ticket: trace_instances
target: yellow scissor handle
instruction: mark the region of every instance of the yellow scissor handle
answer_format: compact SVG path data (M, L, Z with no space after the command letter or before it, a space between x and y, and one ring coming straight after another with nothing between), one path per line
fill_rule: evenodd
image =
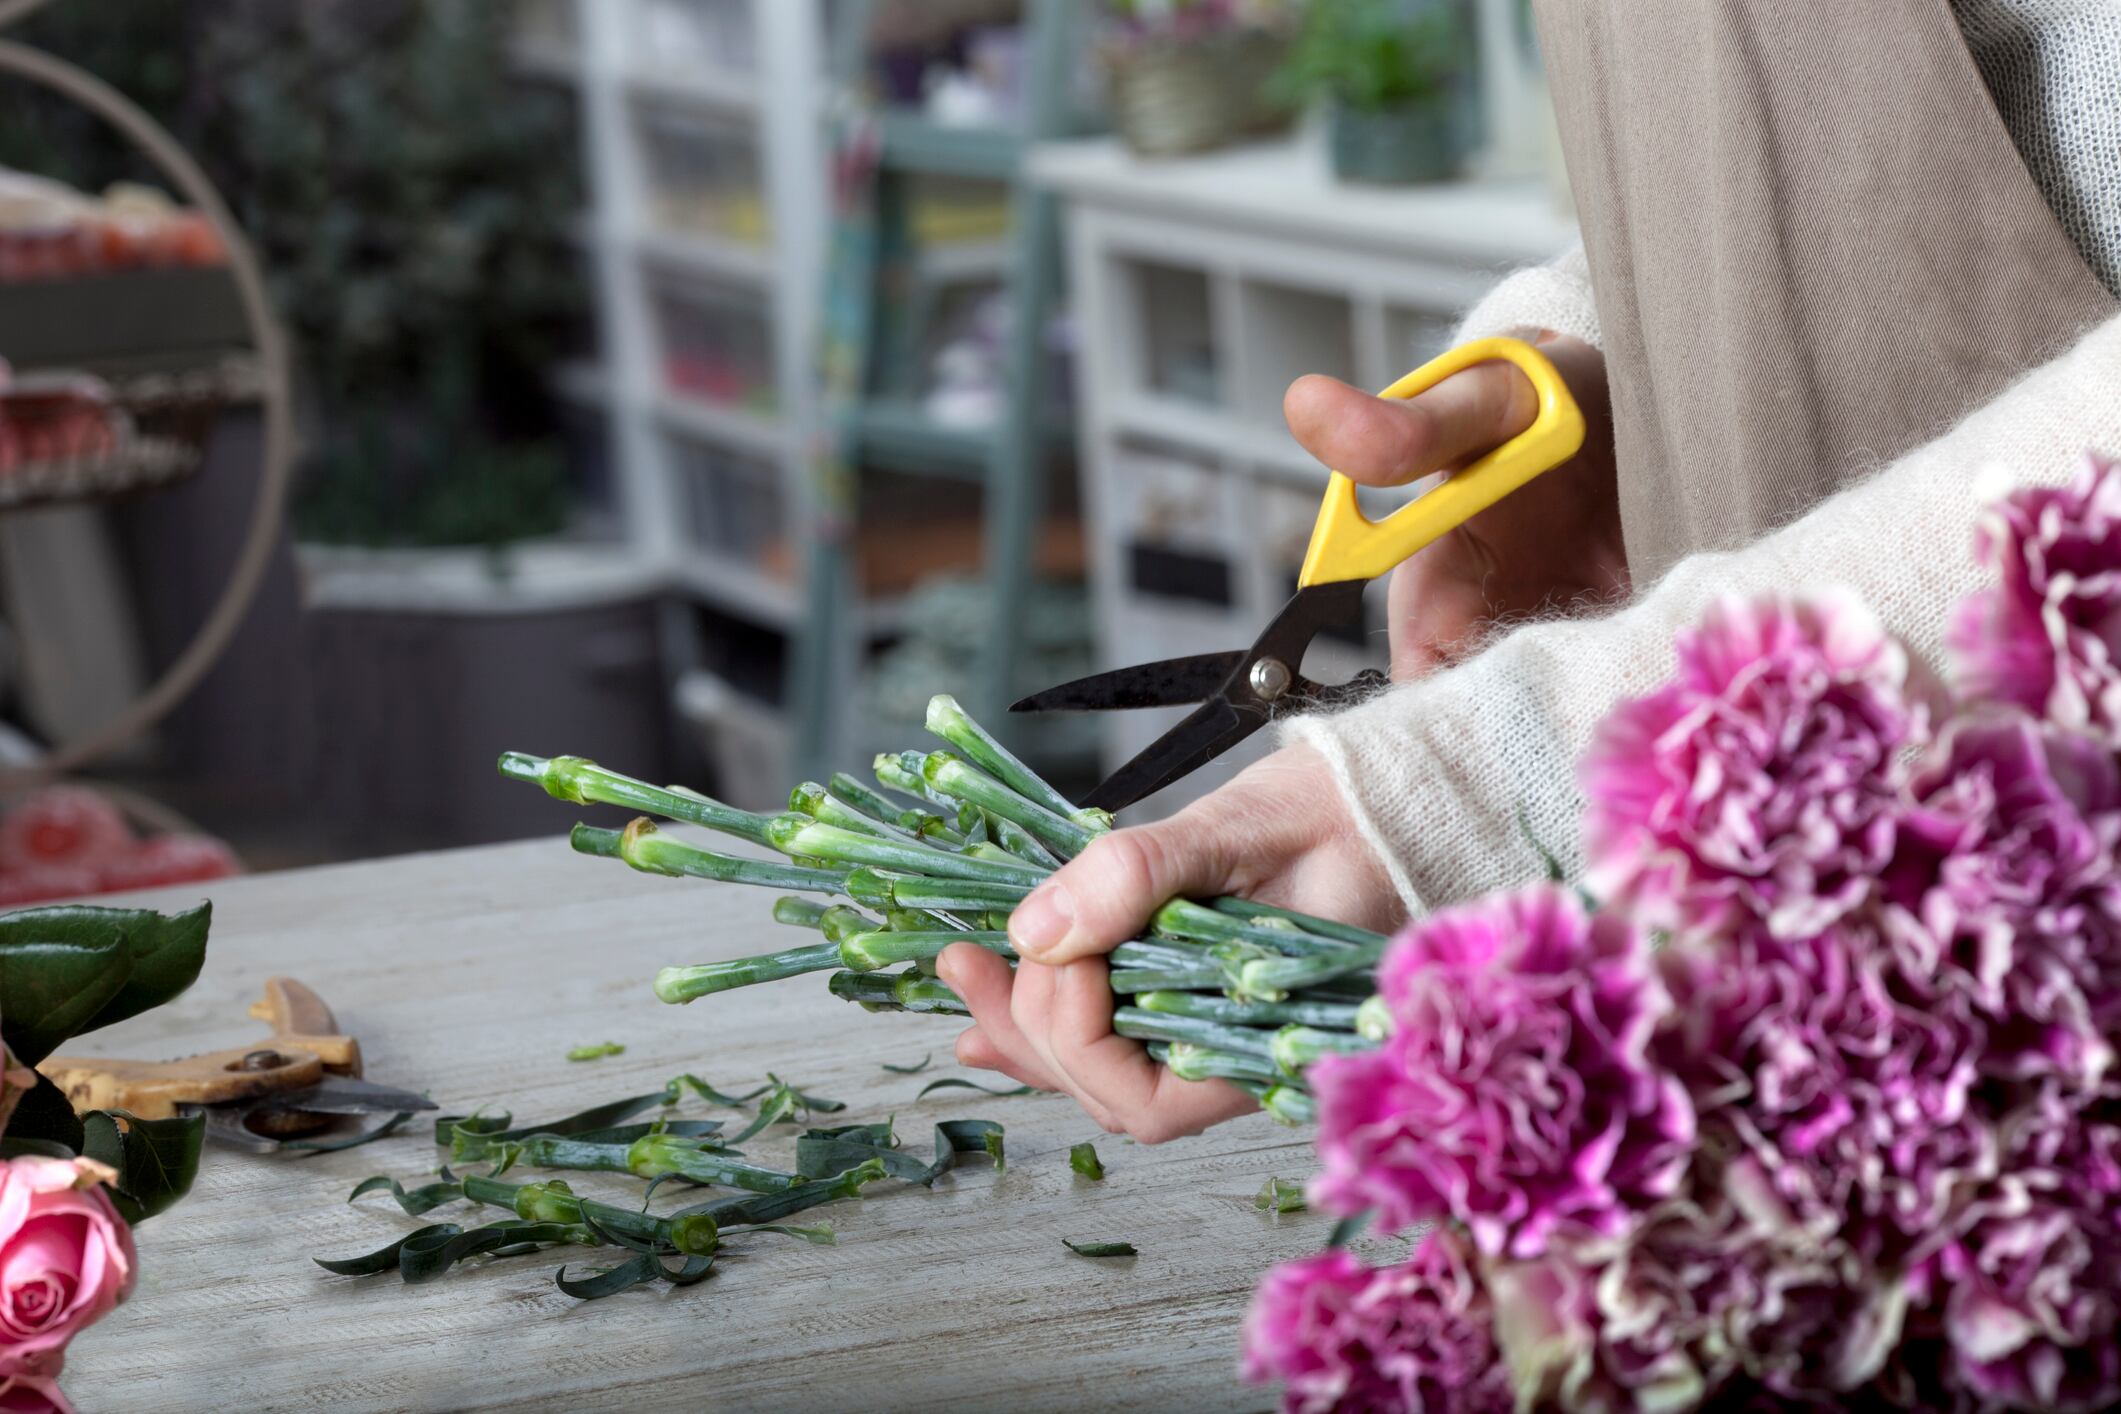
M1378 578L1452 529L1578 452L1585 435L1585 422L1558 371L1545 355L1521 340L1497 337L1474 341L1449 350L1391 385L1380 396L1406 399L1435 385L1448 376L1480 363L1503 359L1517 366L1530 380L1538 397L1538 413L1528 429L1448 477L1444 482L1377 522L1367 518L1358 505L1355 482L1333 471L1299 574L1298 586Z

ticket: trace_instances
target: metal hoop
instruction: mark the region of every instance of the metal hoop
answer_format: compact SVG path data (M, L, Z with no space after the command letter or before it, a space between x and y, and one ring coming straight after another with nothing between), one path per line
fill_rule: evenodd
M0 789L18 789L80 767L144 731L171 711L212 667L238 630L266 571L282 522L295 444L285 337L272 313L258 261L216 189L180 145L142 109L107 84L75 66L18 42L0 39L0 75L12 75L62 95L103 118L144 151L185 200L210 222L222 244L260 367L264 430L260 477L245 540L221 595L182 653L124 711L73 740L57 744L33 765L0 772ZM22 17L43 0L0 0L0 25Z

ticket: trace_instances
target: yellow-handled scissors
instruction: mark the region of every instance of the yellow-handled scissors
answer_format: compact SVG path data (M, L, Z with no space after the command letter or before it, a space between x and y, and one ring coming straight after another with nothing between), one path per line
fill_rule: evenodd
M1337 704L1380 685L1384 676L1372 668L1343 684L1321 684L1301 676L1301 660L1322 628L1360 620L1363 588L1471 517L1577 453L1585 435L1584 420L1559 373L1541 352L1517 339L1489 338L1453 348L1392 384L1381 396L1406 399L1475 364L1500 360L1517 365L1535 388L1539 407L1531 426L1380 521L1368 520L1358 505L1355 484L1339 472L1332 473L1298 579L1298 590L1249 649L1170 659L1095 674L1048 689L1013 704L1012 711L1113 710L1198 703L1199 707L1102 782L1082 803L1113 811L1137 802L1227 751L1276 715Z

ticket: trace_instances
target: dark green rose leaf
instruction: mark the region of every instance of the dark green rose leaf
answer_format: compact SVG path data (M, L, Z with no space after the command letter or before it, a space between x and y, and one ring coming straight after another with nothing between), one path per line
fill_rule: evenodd
M144 1121L122 1111L94 1111L83 1117L83 1154L111 1166L119 1175L109 1194L125 1221L135 1226L170 1207L189 1191L199 1167L206 1123L204 1115Z
M122 931L110 924L93 927L77 919L56 919L47 924L38 915L80 912L76 910L28 910L0 918L0 1037L17 1060L34 1067L55 1052L65 1041L87 1028L97 1014L121 994L133 962Z

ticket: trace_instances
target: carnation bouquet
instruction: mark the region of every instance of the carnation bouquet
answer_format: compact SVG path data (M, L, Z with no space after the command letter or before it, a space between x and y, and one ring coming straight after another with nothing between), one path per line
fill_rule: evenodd
M1960 605L1948 628L1952 691L1916 669L1859 602L1835 594L1723 602L1679 642L1673 680L1609 716L1581 764L1586 872L1579 891L1555 881L1459 906L1408 926L1383 954L1376 983L1388 1035L1377 1049L1320 1057L1305 1075L1319 1112L1313 1204L1412 1240L1406 1260L1372 1267L1341 1246L1274 1270L1259 1289L1244 1335L1247 1374L1283 1383L1286 1410L1668 1410L1763 1407L2087 1410L2121 1406L2121 859L2121 466L2092 459L2072 486L2017 492L1983 518L1976 551L1997 582Z

